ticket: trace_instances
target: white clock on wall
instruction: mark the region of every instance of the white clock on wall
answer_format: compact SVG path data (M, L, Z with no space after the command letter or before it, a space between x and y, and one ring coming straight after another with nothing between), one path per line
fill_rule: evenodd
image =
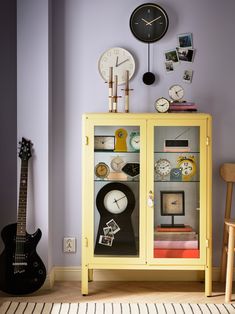
M135 62L133 57L131 53L125 49L118 47L114 47L105 51L101 56L98 62L98 66L99 72L102 78L107 82L108 82L109 78L109 70L111 66L113 69L113 75L117 75L118 77L118 85L122 84L126 82L126 72L128 69L129 73L129 78L130 80L133 75L135 70Z

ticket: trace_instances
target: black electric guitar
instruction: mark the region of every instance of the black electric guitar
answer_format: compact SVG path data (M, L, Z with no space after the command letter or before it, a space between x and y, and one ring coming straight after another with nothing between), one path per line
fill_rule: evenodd
M22 139L19 156L21 159L21 173L20 180L19 201L17 223L11 224L4 227L1 234L5 247L0 257L0 289L6 293L15 294L24 294L31 293L39 289L44 283L46 276L46 269L41 259L36 252L36 247L42 235L40 228L33 234L28 234L26 230L26 213L27 193L28 171L28 161L31 156L31 149L32 143L23 138Z

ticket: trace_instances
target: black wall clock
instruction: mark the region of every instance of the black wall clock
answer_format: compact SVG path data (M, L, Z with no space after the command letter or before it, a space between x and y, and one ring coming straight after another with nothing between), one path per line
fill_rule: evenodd
M109 183L102 187L99 191L96 198L96 206L100 214L100 220L97 235L95 249L94 253L98 255L136 255L137 253L133 228L131 219L131 215L135 207L135 197L133 192L127 185L117 182ZM110 230L106 229L110 227Z
M146 3L137 7L132 13L130 19L130 28L133 35L139 40L148 44L148 53L147 57L148 63L148 70L143 76L143 82L147 85L152 85L155 81L155 77L154 73L150 72L150 44L159 40L164 36L167 31L169 24L169 20L167 14L163 8L156 4L152 3Z
M135 9L131 15L130 20L130 28L134 36L142 42L151 43L155 42L159 40L164 36L167 31L169 24L169 20L167 14L163 8L156 4L152 3L146 3L139 6Z

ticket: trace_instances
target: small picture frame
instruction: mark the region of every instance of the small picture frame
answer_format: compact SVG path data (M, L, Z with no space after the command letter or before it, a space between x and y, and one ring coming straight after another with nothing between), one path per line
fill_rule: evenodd
M176 46L183 48L192 48L193 46L192 33L182 33L184 34L179 34L177 38L178 42L178 45Z
M101 235L100 234L99 240L99 244L107 246L110 246L111 248L113 241L114 238L109 236Z
M194 61L195 49L187 48L182 48L178 47L176 48L178 55L179 61L188 62L192 62Z
M173 61L169 60L171 61L165 61L165 67L166 73L170 73L174 72L174 68Z
M186 70L185 70L183 74L183 81L186 83L191 83L192 81L193 74L193 70L188 70L190 69Z
M120 227L118 225L115 221L116 220L112 219L106 223L107 226L111 228L111 233L112 231L113 235L120 231Z
M161 215L164 216L184 216L185 214L185 200L184 191L162 191L160 192L161 196Z
M166 62L171 61L175 64L174 65L179 63L179 60L178 55L176 49L173 49L165 51L165 58Z

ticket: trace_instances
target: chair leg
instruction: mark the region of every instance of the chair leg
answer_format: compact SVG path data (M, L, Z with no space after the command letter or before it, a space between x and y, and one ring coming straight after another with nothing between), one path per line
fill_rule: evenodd
M231 301L232 291L233 271L234 255L234 242L235 242L234 238L235 232L235 228L231 226L229 226L229 231L228 250L227 264L226 281L226 287L225 298L225 302L229 302Z
M227 254L226 249L224 246L222 250L221 264L220 279L221 282L225 282L226 274L226 270L227 258Z

